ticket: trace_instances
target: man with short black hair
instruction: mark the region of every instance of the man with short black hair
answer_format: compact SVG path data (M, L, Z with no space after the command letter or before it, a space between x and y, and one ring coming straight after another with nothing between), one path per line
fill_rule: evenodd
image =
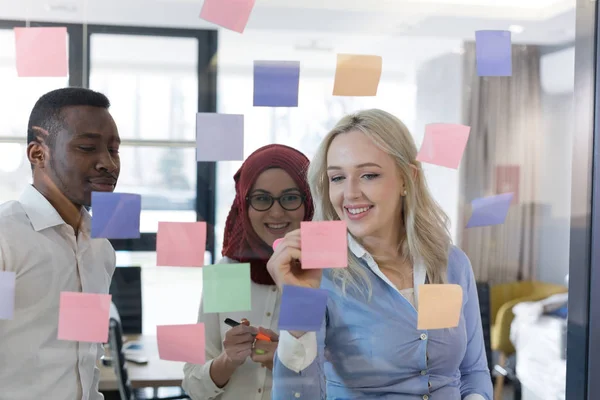
M18 201L11 201L0 205L0 271L12 271L16 273L16 285L14 319L0 321L0 399L20 400L41 399L97 400L104 398L98 391L99 370L95 367L102 348L101 344L57 340L60 292L107 293L115 266L115 252L106 239L90 239L90 216L85 207L91 206L91 192L111 192L115 189L120 169L119 151L120 139L116 125L108 110L110 102L103 94L82 88L64 88L47 93L36 102L29 119L27 155L33 169L33 185L27 187Z

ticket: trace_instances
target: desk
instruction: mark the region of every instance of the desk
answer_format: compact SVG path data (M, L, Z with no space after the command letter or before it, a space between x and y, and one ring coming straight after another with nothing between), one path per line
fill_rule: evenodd
M142 343L145 354L148 360L148 364L143 365L127 362L127 368L130 380L133 388L158 387L181 386L184 375L183 371L183 367L185 363L181 362L168 361L159 359L156 337L150 336L128 336L127 341L138 341ZM117 380L112 366L107 367L99 364L100 373L99 390L104 391L113 391L118 390Z

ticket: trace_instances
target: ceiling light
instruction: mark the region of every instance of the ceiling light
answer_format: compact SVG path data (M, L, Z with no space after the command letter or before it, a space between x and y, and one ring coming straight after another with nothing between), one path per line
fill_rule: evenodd
M515 34L519 34L523 32L524 31L524 27L520 25L510 25L508 30Z

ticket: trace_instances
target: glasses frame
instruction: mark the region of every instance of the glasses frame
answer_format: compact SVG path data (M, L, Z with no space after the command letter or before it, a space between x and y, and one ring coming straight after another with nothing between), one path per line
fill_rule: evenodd
M299 206L293 209L290 209L283 206L280 199L286 196L291 194L289 193L285 194L281 196L276 197L266 193L262 193L261 196L269 196L271 199L271 203L268 208L262 210L258 209L252 205L251 200L252 197L259 196L255 195L246 196L246 200L247 204L255 210L259 212L265 212L271 209L275 203L276 200L282 209L288 211L295 211L304 205L306 199L306 195L301 194L297 194L301 199Z

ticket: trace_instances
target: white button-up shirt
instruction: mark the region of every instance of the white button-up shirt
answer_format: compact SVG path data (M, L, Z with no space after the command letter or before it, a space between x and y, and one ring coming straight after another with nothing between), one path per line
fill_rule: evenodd
M0 321L0 400L58 399L97 400L104 398L98 391L99 369L95 367L103 346L98 344L57 340L60 291L107 294L116 262L114 249L106 239L90 239L90 215L83 209L81 227L76 238L73 228L65 223L53 206L32 186L28 186L18 201L12 201L0 205L0 270L16 272L15 306L14 319Z
M200 304L198 322L205 323L205 349L207 362L203 365L186 364L184 368L185 377L183 383L183 387L193 400L206 400L218 398L220 400L238 400L242 399L255 400L271 400L272 372L267 368L249 358L234 373L224 388L217 387L210 377L210 369L213 359L219 356L222 352L222 342L227 331L232 328L224 323L225 318L230 318L239 322L244 318L248 319L253 326L266 328L278 333L278 326L280 303L281 297L276 286L262 285L251 282L251 311L224 313L204 313ZM237 262L225 257L219 263L233 263Z

